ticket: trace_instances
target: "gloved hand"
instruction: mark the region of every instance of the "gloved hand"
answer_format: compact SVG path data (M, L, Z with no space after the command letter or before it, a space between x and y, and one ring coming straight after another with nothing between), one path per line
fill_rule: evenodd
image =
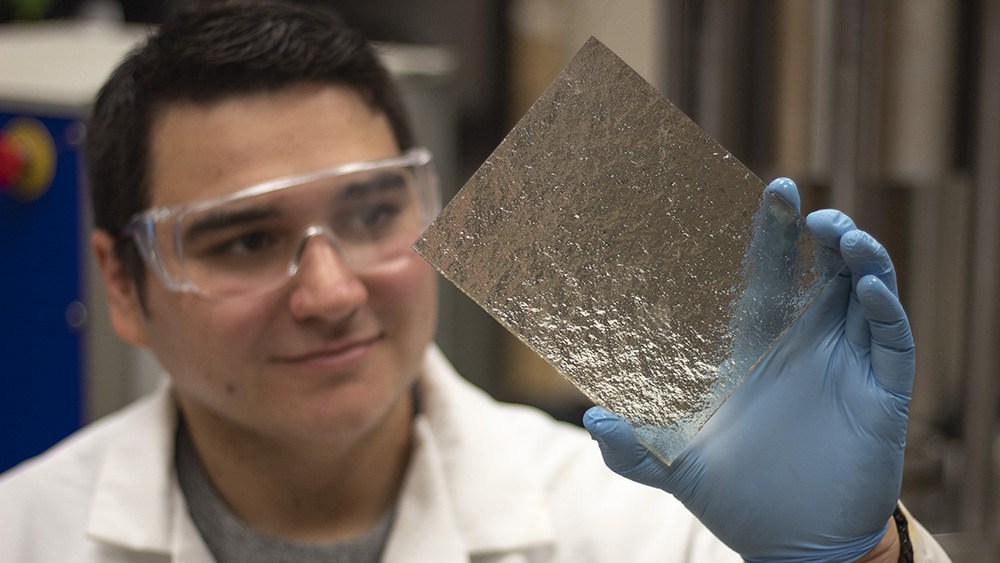
M913 340L906 317L897 297L894 268L884 248L839 211L825 210L810 214L806 223L819 243L839 250L847 267L822 293L669 467L636 441L627 422L598 406L585 413L584 424L599 444L607 466L623 476L673 494L719 538L749 561L851 561L869 552L883 536L900 491L909 402L915 363ZM798 209L798 192L791 180L777 179L767 187Z

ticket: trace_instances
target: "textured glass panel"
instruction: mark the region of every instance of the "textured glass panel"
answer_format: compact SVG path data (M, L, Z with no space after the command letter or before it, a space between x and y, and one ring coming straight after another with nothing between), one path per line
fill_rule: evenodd
M762 198L764 184L597 40L589 41L417 242L414 247L456 285L596 402L628 419L645 445L669 463L682 449L840 267L839 259L804 235L801 217L778 197Z

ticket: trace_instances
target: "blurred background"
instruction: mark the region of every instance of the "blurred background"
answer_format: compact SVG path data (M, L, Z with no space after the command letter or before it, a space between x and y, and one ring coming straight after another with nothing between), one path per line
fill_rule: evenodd
M901 293L916 335L919 362L902 498L959 561L1000 560L997 477L1000 466L998 289L1000 230L994 216L1000 209L1000 3L993 0L380 0L364 2L308 0L333 7L384 48L389 66L402 85L422 142L435 150L447 197L457 191L590 35L599 38L764 180L787 175L799 183L805 211L831 206L845 211L887 245L898 267ZM155 384L158 371L152 359L125 349L110 333L82 237L88 222L75 152L90 98L116 60L154 24L186 4L180 0L0 0L0 126L7 139L29 144L40 138L22 117L35 117L54 139L51 185L25 190L0 182L0 304L9 315L0 352L0 410L6 413L1 470L47 446L82 423L109 412ZM588 401L452 287L444 283L440 344L462 373L500 398L534 404L575 423ZM63 274L39 271L34 246L39 236L51 238L69 253ZM51 230L59 212L70 217L64 234ZM50 380L41 365L55 358L63 360ZM33 433L40 420L61 420L43 433ZM52 277L70 280L66 289L50 287ZM40 317L40 309L52 310L52 323ZM63 388L72 389L60 402L52 399ZM66 354L53 352L65 340ZM37 406L23 398L35 394Z

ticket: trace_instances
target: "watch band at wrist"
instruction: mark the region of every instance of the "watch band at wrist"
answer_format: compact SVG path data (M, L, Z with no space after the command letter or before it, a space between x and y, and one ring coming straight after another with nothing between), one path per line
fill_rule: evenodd
M899 539L899 544L900 552L898 560L899 563L914 563L914 557L913 548L908 528L908 521L899 504L898 503L892 515L895 523Z

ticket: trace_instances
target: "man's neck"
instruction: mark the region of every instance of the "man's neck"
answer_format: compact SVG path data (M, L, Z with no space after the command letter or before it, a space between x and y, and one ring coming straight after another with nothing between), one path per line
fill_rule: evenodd
M412 400L404 397L375 428L347 443L276 439L230 428L220 433L218 422L197 409L182 409L197 453L210 479L234 514L253 528L277 536L307 540L334 540L352 537L375 525L394 503L400 489L410 453L414 409Z

